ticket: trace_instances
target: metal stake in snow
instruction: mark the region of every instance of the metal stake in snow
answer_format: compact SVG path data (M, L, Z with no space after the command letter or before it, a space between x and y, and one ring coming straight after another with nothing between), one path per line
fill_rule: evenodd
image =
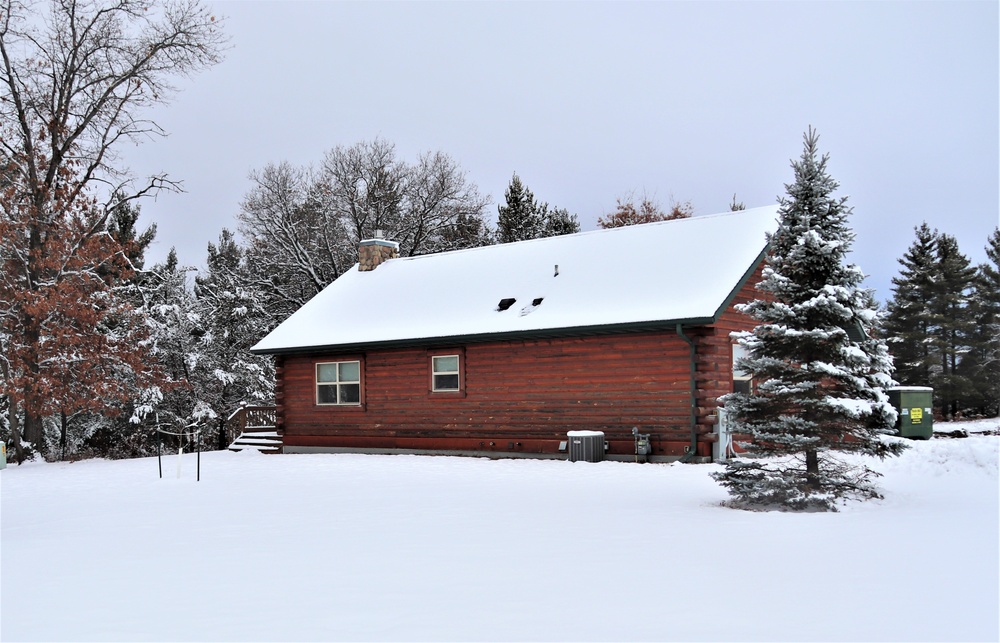
M176 432L172 432L161 428L157 425L158 452L157 452L159 472L159 476L162 480L163 475L162 468L162 434L178 436L181 438L178 451L177 472L177 478L181 478L182 460L184 445L183 440L188 439L195 444L197 468L196 481L200 481L200 451L199 440L201 429L194 429L190 431Z

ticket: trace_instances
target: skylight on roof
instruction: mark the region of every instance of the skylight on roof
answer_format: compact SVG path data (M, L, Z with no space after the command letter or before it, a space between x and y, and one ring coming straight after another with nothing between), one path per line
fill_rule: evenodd
M504 311L508 309L516 302L516 298L505 298L501 299L496 310L499 312Z

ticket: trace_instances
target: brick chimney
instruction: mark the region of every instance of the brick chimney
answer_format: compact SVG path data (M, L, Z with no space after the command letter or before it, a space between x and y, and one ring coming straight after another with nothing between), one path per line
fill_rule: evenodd
M362 240L359 244L359 271L371 271L386 260L399 257L399 243L390 241L381 238L382 234L381 231L376 231L374 239Z

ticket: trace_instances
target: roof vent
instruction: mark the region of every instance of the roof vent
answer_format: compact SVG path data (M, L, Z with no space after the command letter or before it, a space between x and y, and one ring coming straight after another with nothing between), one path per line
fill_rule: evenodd
M554 269L554 277L560 276L559 275L559 268L558 264L555 264Z
M525 316L533 311L542 303L543 299L542 297L538 297L533 300L531 304L524 307L520 312L520 316Z
M496 310L499 311L504 311L508 309L515 303L516 299L514 298L505 298L501 299Z

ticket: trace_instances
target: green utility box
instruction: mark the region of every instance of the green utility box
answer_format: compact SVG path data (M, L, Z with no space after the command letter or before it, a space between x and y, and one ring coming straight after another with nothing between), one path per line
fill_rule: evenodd
M933 433L933 391L932 387L908 386L892 387L887 391L891 404L895 407L899 415L896 428L902 437L925 439L931 438Z

